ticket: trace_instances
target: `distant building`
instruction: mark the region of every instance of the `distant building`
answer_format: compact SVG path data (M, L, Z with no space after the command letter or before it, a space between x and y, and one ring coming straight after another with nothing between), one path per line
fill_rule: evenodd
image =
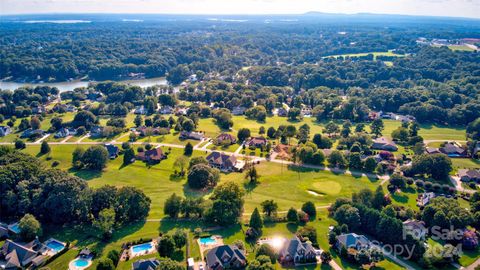
M223 171L229 171L240 170L237 167L237 160L235 156L233 155L229 155L215 151L209 154L206 158L209 163L210 166L217 168Z
M237 269L241 269L246 266L247 262L244 252L233 245L224 245L213 248L209 251L206 256L206 260L207 268L209 270Z
M439 148L439 150L442 154L443 153L452 158L463 158L468 157L468 154L467 149L466 149L459 144L455 142L449 142L444 145L444 146Z
M104 144L104 146L108 152L109 156L110 159L114 159L118 157L119 152L119 148L115 145L111 144Z
M426 147L425 152L425 153L430 154L438 154L443 152L440 152L439 148Z
M334 246L338 251L339 252L344 248L351 253L352 249L354 251L358 251L362 249L370 249L371 244L369 240L364 236L362 235L358 235L354 233L350 233L346 234L342 234L337 236L336 242Z
M134 111L135 114L139 114L143 115L147 113L147 112L146 108L142 105L143 106L137 106Z
M420 194L417 200L417 206L422 207L428 205L431 199L435 198L435 193L431 192L428 192Z
M22 138L26 138L39 137L43 136L46 133L42 130L38 129L33 129L29 128L22 133L20 137Z
M288 114L288 110L282 107L283 108L279 108L277 112L277 116L284 117L286 117Z
M237 138L233 135L226 133L222 133L216 137L216 140L217 144L222 144L227 141L231 144L235 144L237 142Z
M153 135L153 136L158 135L160 134L160 130L159 128L147 127L143 126L136 129L137 134L143 137Z
M155 270L160 264L160 263L156 258L152 258L150 259L144 259L137 261L132 264L132 270Z
M262 147L266 146L267 142L268 142L267 139L261 136L259 137L253 137L248 140L245 144L250 147L252 146L255 147Z
M480 172L479 170L471 169L461 169L459 170L458 171L458 176L462 182L479 182L480 184Z
M311 264L317 264L316 254L315 250L310 242L303 242L295 235L293 238L287 241L282 249L279 253L279 262L283 265Z
M397 151L398 149L398 148L394 142L384 137L381 137L374 140L373 139L373 143L371 147L373 149L391 151Z
M149 150L146 150L142 152L138 152L136 158L136 159L141 160L148 163L157 163L164 159L165 157L161 148L159 147Z
M238 107L234 107L232 110L232 114L235 115L243 115L245 113L246 109L247 108L240 106L236 106Z
M190 132L182 131L180 134L180 138L185 140L186 139L200 140L204 139L204 133L200 132Z
M76 131L72 129L70 129L63 127L54 134L54 138L64 138L68 136L71 136L76 134Z
M0 137L3 137L10 134L11 132L11 128L8 126L0 126Z
M94 138L102 137L103 135L103 127L101 126L93 126L92 128L91 126L90 132L90 136Z
M170 106L162 106L159 111L160 114L172 114L174 112L174 108Z
M3 269L7 270L26 269L38 255L37 252L30 248L15 242L11 240L7 239L4 244L0 250L0 255L5 259L5 264Z
M408 234L412 236L414 239L419 240L425 240L426 235L428 231L423 221L413 220L407 220L403 222L403 225L404 235Z

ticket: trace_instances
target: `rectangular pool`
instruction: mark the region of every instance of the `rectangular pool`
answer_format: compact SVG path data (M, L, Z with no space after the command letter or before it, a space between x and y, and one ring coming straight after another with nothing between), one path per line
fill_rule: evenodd
M65 248L65 246L64 244L59 242L55 240L50 240L46 245L48 248L52 250L55 254L61 251Z
M217 243L217 240L215 238L211 237L209 237L199 238L200 244L205 245L213 245Z
M133 246L131 248L132 255L138 255L142 254L142 255L146 253L147 252L151 251L153 249L153 245L152 242L142 244Z

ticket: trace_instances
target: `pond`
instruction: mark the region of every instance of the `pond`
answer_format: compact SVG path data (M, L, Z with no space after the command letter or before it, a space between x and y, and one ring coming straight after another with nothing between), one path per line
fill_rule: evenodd
M26 86L30 86L34 87L39 86L46 86L57 87L60 92L69 91L79 87L87 87L90 82L86 81L74 80L76 81L71 81L48 83L25 83L6 81L0 81L0 89L4 89L14 90L20 87ZM167 85L167 81L166 81L165 77L155 77L157 78L140 79L136 80L132 80L118 81L119 82L139 86L143 88L155 85Z

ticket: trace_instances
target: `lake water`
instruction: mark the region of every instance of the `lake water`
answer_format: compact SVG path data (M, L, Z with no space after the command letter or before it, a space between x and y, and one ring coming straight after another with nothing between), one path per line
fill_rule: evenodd
M16 82L0 81L0 89L8 89L13 90L25 86L33 86L31 87L40 86L45 86L57 87L60 92L69 91L79 87L87 87L89 83L88 81L68 81L64 82L44 83L20 83ZM167 83L165 77L159 77L155 78L150 78L146 79L132 80L119 81L117 82L124 83L139 86L143 88L155 85L166 85Z

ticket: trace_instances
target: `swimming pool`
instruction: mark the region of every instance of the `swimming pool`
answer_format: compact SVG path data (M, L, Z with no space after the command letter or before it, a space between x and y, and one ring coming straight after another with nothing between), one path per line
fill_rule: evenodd
M64 244L59 242L55 240L51 240L45 245L55 253L57 253L59 252L65 248L65 246Z
M86 267L89 263L89 261L88 260L79 258L79 259L74 260L73 265L77 267Z
M134 246L131 247L132 255L146 254L144 253L152 250L153 246L152 242L148 242L150 243L146 243Z
M73 260L69 263L69 270L82 270L88 268L92 263L91 259L81 258L80 257Z
M20 228L18 224L19 223L17 223L10 225L9 228L11 231L17 234L21 233L20 232Z
M217 240L215 238L211 237L209 237L199 238L200 244L205 245L212 245L217 243Z

